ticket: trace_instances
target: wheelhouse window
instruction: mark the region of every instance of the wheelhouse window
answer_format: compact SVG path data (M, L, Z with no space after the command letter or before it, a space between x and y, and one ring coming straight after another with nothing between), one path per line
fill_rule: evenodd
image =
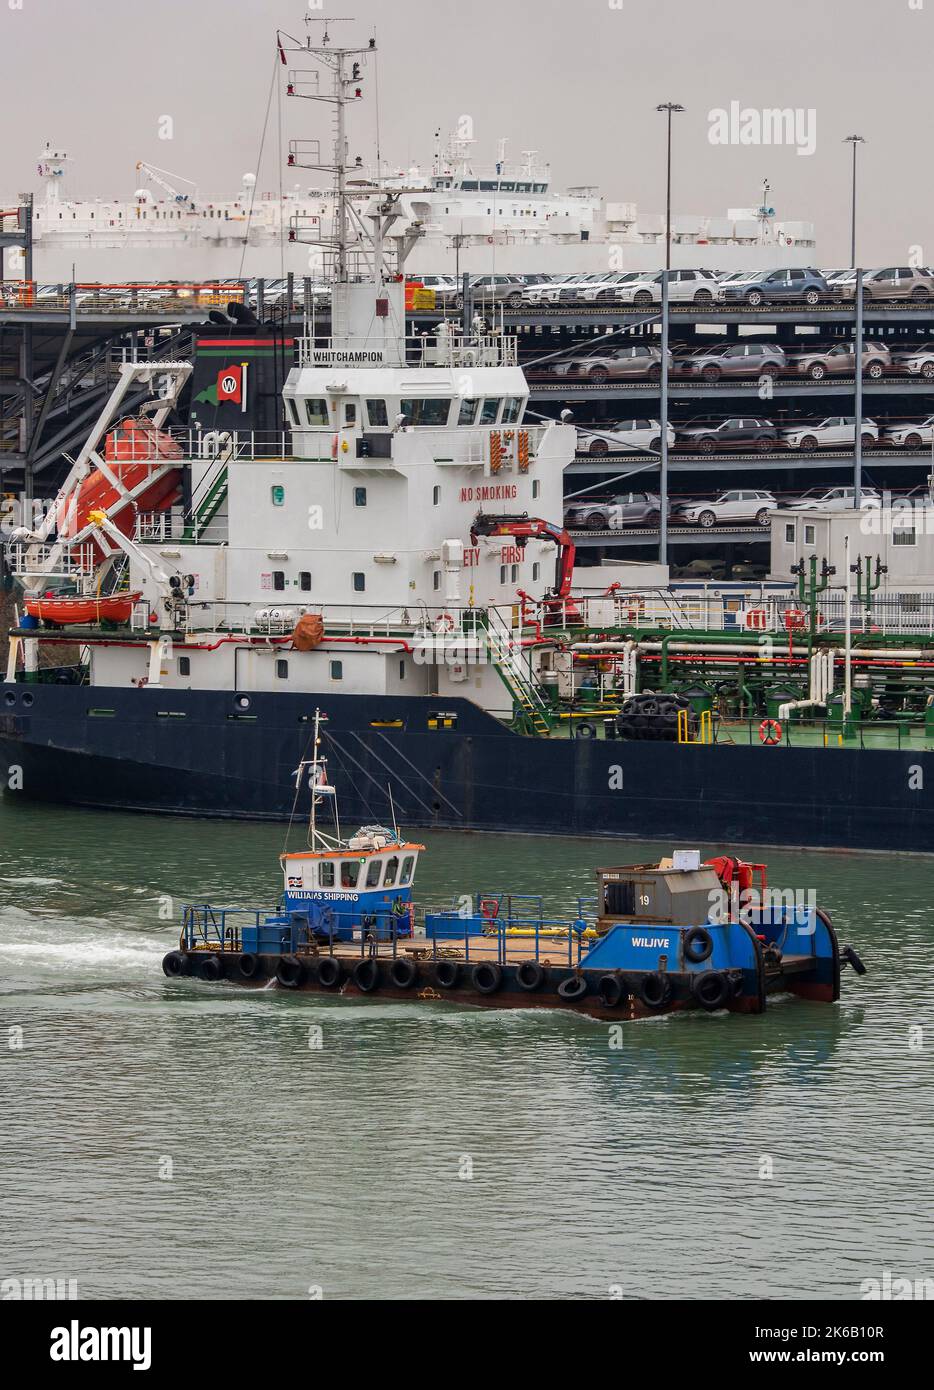
M285 397L285 401L288 413L291 423L296 426L300 426L300 421L295 400L291 397Z
M405 418L405 425L441 427L447 424L451 406L451 400L438 398L403 398L400 402L400 412Z
M372 859L369 863L367 871L365 887L371 888L379 886L380 878L384 861L380 859Z
M511 397L505 399L502 416L502 423L505 424L515 423L519 420L522 410L523 403L521 398Z
M365 403L368 423L370 428L378 428L389 427L387 402L382 399L367 399Z
M491 398L483 401L479 421L480 425L491 425L496 423L497 418L501 402L501 398Z
M477 399L463 398L460 404L457 422L459 426L465 426L475 424L478 403Z
M398 875L399 861L398 857L394 856L387 859L383 883L384 887L394 886Z
M353 889L357 888L361 865L359 860L345 860L341 862L341 887Z
M309 426L316 427L327 427L329 423L328 407L326 399L316 398L306 398L304 403L306 419Z
M318 886L322 888L333 888L335 880L335 866L333 860L320 860L318 863Z
M407 885L411 882L413 875L415 860L415 855L408 855L403 859L399 885L403 886Z

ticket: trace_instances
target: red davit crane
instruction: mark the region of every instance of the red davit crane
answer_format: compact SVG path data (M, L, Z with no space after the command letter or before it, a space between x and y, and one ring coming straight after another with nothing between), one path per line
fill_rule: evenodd
M544 603L551 608L563 607L565 616L576 616L576 610L568 601L570 593L576 552L574 542L565 527L526 514L485 514L481 512L477 514L471 526L471 541L474 545L479 536L510 536L521 549L531 539L552 540L558 548L554 589Z

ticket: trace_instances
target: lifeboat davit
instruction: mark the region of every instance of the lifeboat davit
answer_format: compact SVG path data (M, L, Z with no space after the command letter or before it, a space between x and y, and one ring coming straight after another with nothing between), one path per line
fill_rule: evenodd
M179 497L181 489L181 473L179 468L169 468L152 478L153 473L170 462L184 459L183 449L169 432L156 428L145 418L128 418L121 421L106 437L103 457L128 492L140 487L131 504L113 512L112 523L127 536L133 535L137 511L154 512L167 510ZM89 513L94 510L110 511L122 496L105 475L96 469L83 480L60 508L59 535L65 539L80 532L88 523ZM151 478L149 486L140 486Z
M32 617L57 626L86 625L107 621L124 624L129 621L134 604L142 598L141 591L107 596L59 596L27 597L24 601L26 612Z

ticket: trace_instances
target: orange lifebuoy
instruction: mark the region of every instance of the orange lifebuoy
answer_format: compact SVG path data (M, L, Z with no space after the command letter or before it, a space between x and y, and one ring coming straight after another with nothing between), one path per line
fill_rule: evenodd
M435 631L438 635L451 632L455 629L456 625L454 619L450 613L440 613L435 621Z
M805 627L807 619L806 615L802 610L796 609L787 609L784 614L784 624L787 631L799 631Z
M767 718L762 720L759 727L759 737L761 742L767 746L774 746L781 742L782 738L782 725L776 720L771 718Z

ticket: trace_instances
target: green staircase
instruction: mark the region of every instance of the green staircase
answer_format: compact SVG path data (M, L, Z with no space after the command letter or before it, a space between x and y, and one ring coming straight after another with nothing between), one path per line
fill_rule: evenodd
M486 642L491 661L513 701L515 725L535 735L548 735L555 726L555 716L535 682L521 647L515 646L511 629L505 624L496 610L488 609L486 616Z
M228 475L227 465L223 464L210 482L207 490L194 509L191 517L186 524L182 539L188 541L195 540L210 524L216 515L227 495Z

